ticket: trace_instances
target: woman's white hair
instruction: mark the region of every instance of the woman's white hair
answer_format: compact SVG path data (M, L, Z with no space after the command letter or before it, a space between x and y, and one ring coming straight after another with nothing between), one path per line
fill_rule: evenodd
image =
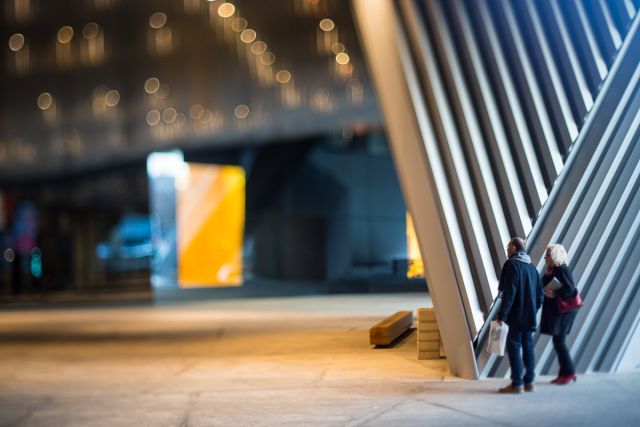
M559 266L568 262L568 255L566 249L560 244L549 244L546 248L550 255L552 261L555 266Z

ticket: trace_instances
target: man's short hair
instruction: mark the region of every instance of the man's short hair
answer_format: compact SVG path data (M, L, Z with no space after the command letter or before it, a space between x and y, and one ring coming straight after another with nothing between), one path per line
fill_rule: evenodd
M519 237L513 237L510 242L513 246L515 248L516 252L524 252L526 249L526 241L523 239Z

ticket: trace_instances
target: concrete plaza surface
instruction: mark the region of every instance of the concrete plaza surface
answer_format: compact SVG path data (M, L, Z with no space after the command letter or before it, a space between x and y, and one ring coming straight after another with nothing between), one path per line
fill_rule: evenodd
M445 360L425 361L416 360L415 332L393 348L373 349L368 344L368 327L397 310L430 306L428 294L352 295L207 301L175 305L108 308L74 308L4 310L0 312L0 426L415 426L545 426L549 425L626 426L640 425L640 372L582 375L576 384L561 387L549 384L550 377L539 378L538 392L521 395L499 395L496 391L507 380L466 381L450 376Z

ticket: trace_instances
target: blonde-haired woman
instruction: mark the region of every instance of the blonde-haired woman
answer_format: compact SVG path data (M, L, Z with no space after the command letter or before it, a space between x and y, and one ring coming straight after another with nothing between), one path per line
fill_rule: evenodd
M556 298L569 299L575 295L576 289L571 271L567 265L567 252L561 244L551 244L547 246L544 259L547 267L545 272L541 279L544 287L544 298L540 328L541 333L553 336L553 343L560 367L558 377L551 382L562 386L576 380L574 365L565 341L567 336L570 331L578 310L573 310L566 313L560 313L557 307ZM558 280L562 286L555 291L546 287L554 278Z

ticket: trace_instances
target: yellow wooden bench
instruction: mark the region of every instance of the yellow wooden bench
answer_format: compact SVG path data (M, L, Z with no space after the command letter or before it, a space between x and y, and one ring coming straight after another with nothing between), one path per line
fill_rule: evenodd
M413 322L413 318L412 311L399 311L394 314L386 318L371 328L369 332L371 345L389 345L412 326Z

